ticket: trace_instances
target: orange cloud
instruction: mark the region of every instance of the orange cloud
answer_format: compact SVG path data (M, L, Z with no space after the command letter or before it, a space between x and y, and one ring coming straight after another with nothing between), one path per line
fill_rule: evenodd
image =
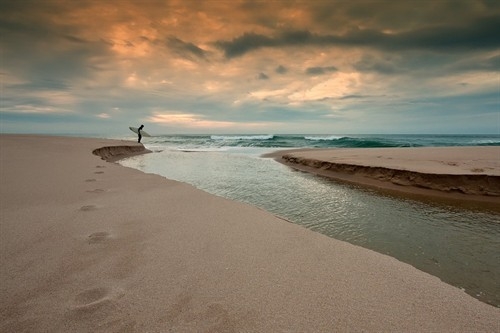
M202 116L198 115L185 113L167 114L156 113L149 117L148 120L155 123L164 125L168 125L181 127L194 128L228 128L233 126L235 124L233 122L221 121L217 121L205 120Z
M217 121L204 119L204 116L187 113L173 113L171 114L155 113L147 119L147 120L157 124L183 128L202 129L242 129L265 128L270 126L272 124L264 123L254 123L248 122L242 123L227 121Z

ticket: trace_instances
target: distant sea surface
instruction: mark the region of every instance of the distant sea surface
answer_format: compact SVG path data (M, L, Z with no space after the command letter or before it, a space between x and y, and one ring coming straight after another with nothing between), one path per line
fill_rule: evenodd
M193 148L200 149L238 147L279 148L363 148L386 147L418 147L441 146L500 146L500 135L378 135L275 135L269 134L267 135L163 135L151 137L144 141L149 145L156 145L189 149Z
M125 159L119 164L187 183L213 194L254 205L317 232L394 257L461 289L484 302L500 307L500 213L493 211L487 211L471 204L464 207L441 202L415 200L407 197L393 196L359 186L349 185L291 169L271 159L261 157L262 154L282 149L297 148L360 148L393 147L480 146L500 146L500 135L265 135L162 135L144 138L142 143L154 153ZM132 134L121 139L135 139Z

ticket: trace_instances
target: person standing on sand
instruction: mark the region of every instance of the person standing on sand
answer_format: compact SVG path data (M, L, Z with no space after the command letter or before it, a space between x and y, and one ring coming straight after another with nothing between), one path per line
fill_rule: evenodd
M144 127L144 125L141 125L138 129L138 143L141 143L142 135L141 136L141 131Z

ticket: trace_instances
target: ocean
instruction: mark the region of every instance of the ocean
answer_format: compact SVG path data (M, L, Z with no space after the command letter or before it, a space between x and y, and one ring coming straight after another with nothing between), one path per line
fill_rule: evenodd
M151 137L143 141L149 146L170 147L205 150L223 150L230 147L279 148L364 148L387 147L418 147L441 146L500 146L500 135L277 135L269 134L267 135L163 135Z
M445 282L460 288L477 299L500 308L500 213L479 208L471 204L466 207L444 202L416 200L408 197L396 196L359 186L342 183L322 177L294 170L262 155L276 150L296 148L357 148L390 147L469 146L500 146L500 135L264 135L161 135L143 139L143 144L154 153L133 157L120 161L122 165L187 183L212 194L254 205L295 223L333 238L352 243L393 257L439 278Z

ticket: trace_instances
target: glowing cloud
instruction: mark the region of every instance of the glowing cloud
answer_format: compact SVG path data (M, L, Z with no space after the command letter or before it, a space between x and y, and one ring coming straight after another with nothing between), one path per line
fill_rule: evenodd
M220 121L214 121L206 120L201 116L193 114L180 113L174 114L164 114L156 113L149 117L148 120L155 123L163 125L167 125L171 126L193 128L227 128L233 126L234 124L230 122Z
M271 124L267 123L246 122L242 123L227 121L221 121L207 120L204 116L187 113L158 113L158 112L147 118L148 121L164 126L197 129L204 129L208 130L221 129L253 129L266 128L271 126Z
M360 73L335 73L331 78L313 86L312 88L296 92L290 95L289 98L292 102L297 102L314 101L332 98L341 98L355 93L360 84Z

